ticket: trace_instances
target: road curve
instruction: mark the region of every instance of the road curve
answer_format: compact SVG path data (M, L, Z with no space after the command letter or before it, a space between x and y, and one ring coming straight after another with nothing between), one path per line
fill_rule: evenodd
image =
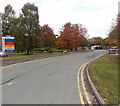
M79 96L77 78L77 74L80 66L84 63L106 52L105 50L99 50L95 51L78 53L62 56L55 57L43 59L14 65L2 67L2 85L1 83L2 89L2 100L3 104L81 104L81 101L79 100Z

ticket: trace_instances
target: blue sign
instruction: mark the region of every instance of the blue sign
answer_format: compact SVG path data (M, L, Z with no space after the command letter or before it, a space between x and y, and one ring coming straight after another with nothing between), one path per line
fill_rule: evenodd
M109 52L110 55L118 55L118 50L116 49L110 49Z
M15 50L5 50L5 52L15 52Z
M14 39L5 39L5 42L14 42Z
M14 44L14 36L12 35L2 35L2 51L5 52L11 52L15 51Z
M12 35L2 35L2 37L15 37Z

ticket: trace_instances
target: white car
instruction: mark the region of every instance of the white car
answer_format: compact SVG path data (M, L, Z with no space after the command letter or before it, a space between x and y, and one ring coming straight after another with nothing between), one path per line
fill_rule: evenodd
M0 52L0 57L8 57L8 55L6 53L2 52Z

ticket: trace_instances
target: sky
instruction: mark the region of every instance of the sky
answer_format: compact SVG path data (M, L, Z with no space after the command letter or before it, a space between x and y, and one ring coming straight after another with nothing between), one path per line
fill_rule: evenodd
M0 13L3 13L6 5L10 4L16 12L17 16L21 13L21 9L24 5L26 3L33 3L38 7L39 11L39 17L40 25L42 26L45 24L49 24L49 25L52 29L53 27L54 33L59 35L59 32L63 25L67 23L67 22L71 22L73 24L78 24L76 23L83 24L88 30L88 34L90 38L93 37L100 37L104 38L107 37L110 30L111 25L115 20L116 16L117 18L118 10L118 4L119 0L0 0Z

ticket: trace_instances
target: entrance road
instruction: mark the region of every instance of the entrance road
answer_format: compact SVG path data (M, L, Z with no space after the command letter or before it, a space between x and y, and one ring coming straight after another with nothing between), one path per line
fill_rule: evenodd
M78 53L62 56L54 57L40 60L36 60L31 62L24 63L8 66L3 67L2 70L2 84L3 82L2 89L2 100L3 104L81 104L79 97L77 81L77 73L80 66L84 63L106 52L105 50L97 50L95 51Z

